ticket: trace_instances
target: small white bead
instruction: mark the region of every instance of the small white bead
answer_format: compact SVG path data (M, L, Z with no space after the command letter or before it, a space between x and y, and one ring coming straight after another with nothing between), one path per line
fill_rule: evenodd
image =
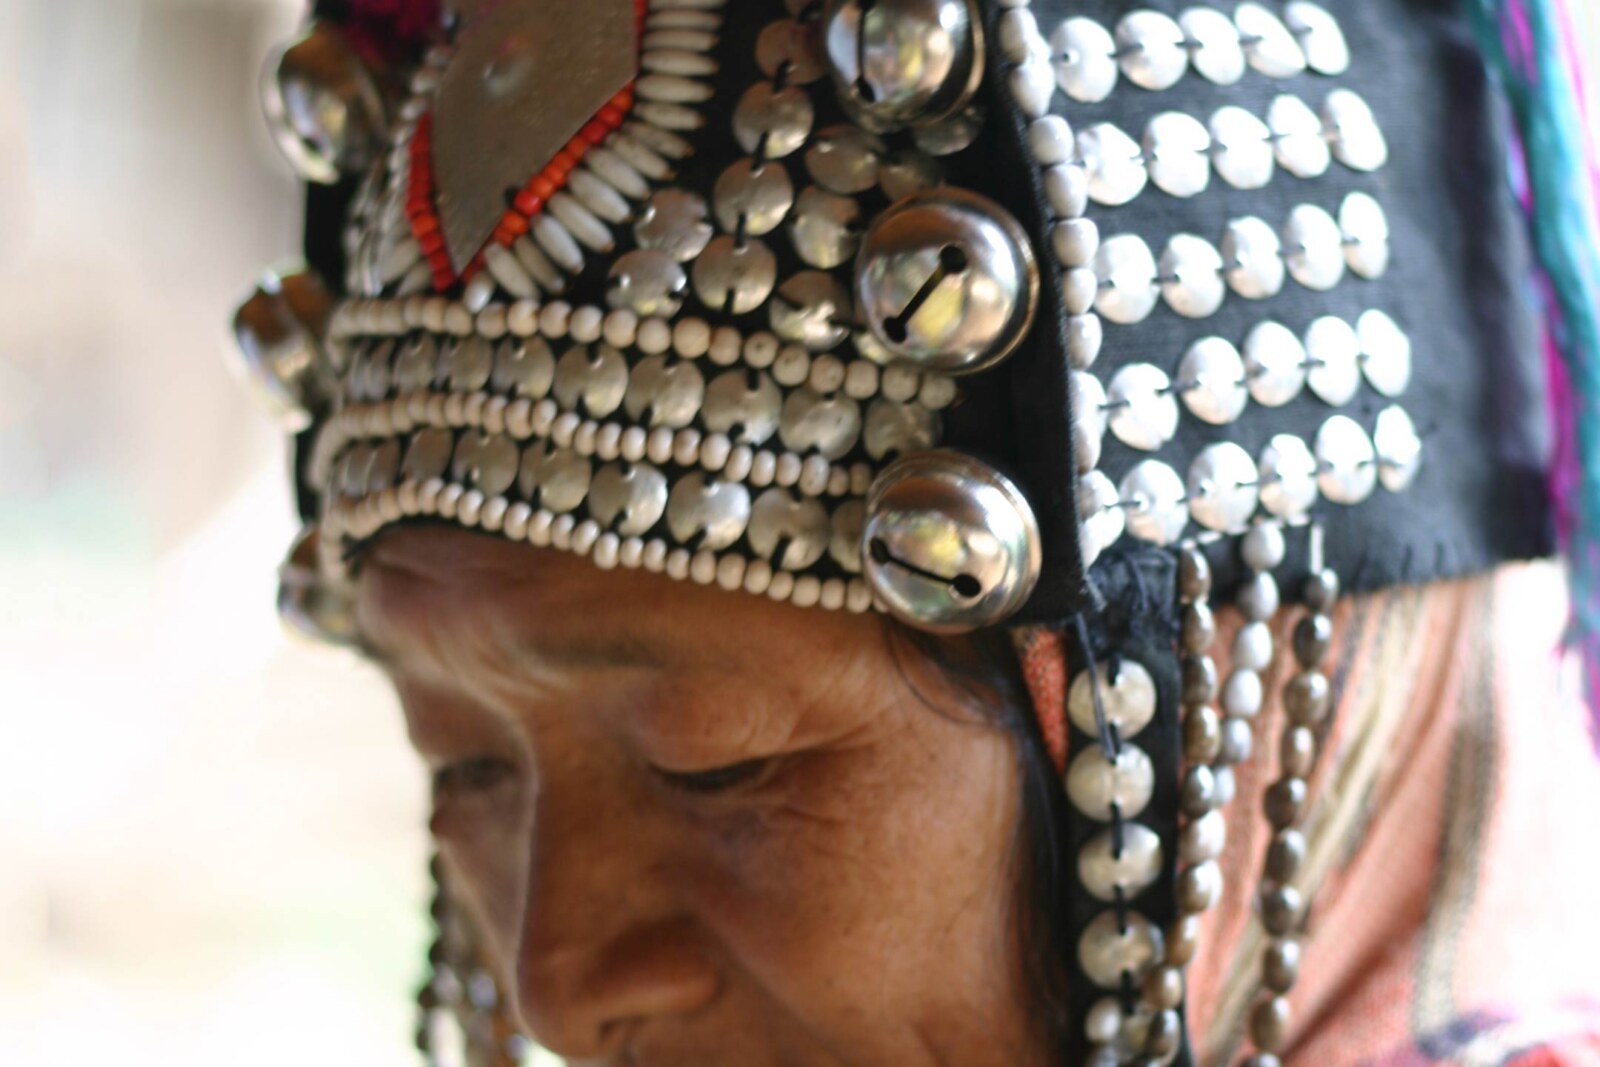
M482 424L486 432L497 435L505 433L505 413L510 400L502 395L489 398L482 411Z
M817 577L810 575L802 575L796 579L791 600L797 607L808 608L818 605L821 594L821 582Z
M541 309L539 319L540 332L546 337L552 339L561 339L567 335L572 311L570 305L563 301L554 301L547 304Z
M826 491L827 495L835 497L843 496L849 493L851 484L851 478L850 471L843 467L836 467L831 469L827 482Z
M502 528L509 505L509 501L504 496L496 496L486 500L482 506L480 521L482 528L491 532L499 532Z
M409 330L419 329L423 324L422 320L423 310L426 304L426 298L420 295L413 295L404 301L402 316L405 327ZM513 314L517 305L513 305Z
M825 396L833 394L844 385L846 373L844 363L835 356L825 354L817 357L812 363L808 378L809 385L813 391Z
M743 345L743 341L738 331L732 327L722 326L713 331L708 351L710 361L720 366L730 366L740 361Z
M776 458L771 451L763 449L754 455L749 474L749 480L752 485L758 487L765 487L771 484L776 472Z
M744 344L744 361L753 368L762 369L772 365L779 351L779 342L775 335L767 332L758 332L747 338Z
M846 595L846 583L840 578L830 578L823 582L820 599L820 605L827 610L838 610L844 606Z
M1036 17L1025 7L1016 7L1003 13L998 24L998 39L1003 55L1009 63L1017 64L1026 61L1030 51L1029 42L1031 37L1039 34Z
M508 312L505 304L495 303L487 306L478 313L475 324L477 333L487 339L496 340L504 336L508 329Z
M919 395L919 402L928 409L938 411L948 407L955 399L958 387L953 379L940 375L930 374L924 378Z
M459 302L452 302L446 307L444 326L445 331L459 337L469 336L473 332L474 314L463 304Z
M646 452L648 437L647 431L640 426L630 426L623 431L621 436L620 451L622 458L630 462L637 462L643 459Z
M873 607L873 598L870 586L862 579L852 579L849 583L846 596L846 607L850 612L858 614L864 613Z
M569 325L569 331L574 340L586 344L600 339L603 319L603 314L600 309L591 305L587 305L576 309L572 312Z
M533 434L532 416L534 404L529 398L523 397L511 402L506 411L505 425L511 436L519 440L525 440Z
M546 547L550 545L552 540L552 528L554 517L548 510L541 509L533 514L527 526L526 537L528 542L538 547Z
M879 385L879 368L868 360L855 360L850 363L846 370L844 389L847 396L859 400L869 399L877 393Z
M662 539L656 538L646 543L641 557L644 568L653 573L661 573L665 567L665 563L668 553L668 547Z
M456 518L460 501L464 491L462 485L450 484L444 486L439 492L436 499L437 513L442 517L448 519Z
M549 435L552 425L560 413L557 405L554 400L547 398L534 405L532 416L532 428L535 436L544 437Z
M594 563L599 567L607 570L615 568L618 562L620 542L618 535L612 532L606 532L598 537L594 544L591 556Z
M573 438L573 448L584 456L591 456L595 454L596 448L596 441L600 425L593 420L585 420L577 429Z
M614 309L605 316L602 332L607 343L618 348L625 348L633 345L639 326L637 313L627 309Z
M772 580L773 572L770 563L764 560L750 560L745 568L743 586L746 592L759 595L766 592Z
M571 513L558 516L552 521L550 528L550 542L552 546L562 550L570 550L572 546L572 537L577 521Z
M918 372L902 365L894 365L884 369L882 374L881 387L884 397L895 402L907 402L917 395L920 385L920 376Z
M793 593L795 584L795 579L793 574L787 571L776 571L773 575L767 590L767 594L771 599L781 602L789 600Z
M443 399L443 423L452 427L459 427L465 424L465 408L466 398L461 394L451 394Z
M586 519L574 528L571 546L573 551L581 555L587 554L599 538L601 531L597 522L592 519Z
M1075 151L1075 144L1072 130L1066 119L1058 115L1047 115L1030 123L1028 130L1029 143L1036 162L1043 167L1064 163L1072 159Z
M709 325L703 320L695 317L688 317L678 320L673 329L673 346L678 355L686 359L696 359L706 354L710 344L711 332Z
M667 575L677 580L685 580L688 576L691 556L688 550L683 548L675 548L667 555L665 569Z
M673 452L674 434L671 429L664 427L658 427L650 431L647 441L646 450L646 455L653 464L666 464L671 460Z
M403 515L417 515L420 509L419 494L419 485L414 481L408 478L399 485L399 502Z
M810 370L810 355L801 345L786 345L779 353L772 366L772 375L779 384L788 387L797 387L806 381Z
M510 505L505 516L503 524L503 532L509 538L515 540L521 540L525 539L529 522L533 514L532 508L524 502L517 502Z
M641 566L645 548L644 539L637 537L629 537L621 543L618 559L622 566L629 569L636 569Z
M875 478L875 472L871 465L864 463L855 463L850 470L850 495L864 496L868 493Z
M551 427L550 436L555 444L564 448L571 447L576 433L583 420L577 413L567 412L555 419Z
M717 577L717 560L715 554L708 550L702 550L695 554L690 563L689 573L692 580L701 585L710 585Z
M603 461L615 460L620 454L623 429L618 423L608 422L601 426L595 437L594 446L594 454Z
M743 482L750 473L754 456L753 451L748 445L738 445L731 450L724 468L724 475L727 480L738 482Z
M649 318L640 324L636 336L636 345L644 354L651 355L663 353L670 348L672 340L672 331L668 323L659 318Z
M800 456L792 452L786 451L777 457L774 475L774 481L779 485L785 487L793 486L800 478L803 464Z
M732 445L726 434L714 433L707 436L701 444L700 453L700 464L708 471L715 472L721 470L728 460Z
M1035 55L1012 69L1009 76L1009 89L1015 102L1026 117L1033 118L1043 116L1048 110L1049 101L1055 86L1054 74L1048 62Z
M446 308L449 302L442 297L433 297L428 299L423 311L423 324L428 331L435 334L442 333L445 327Z
M510 332L516 336L526 338L534 335L538 329L539 306L533 300L519 300L511 305L507 317L507 325Z
M701 445L701 436L700 432L691 428L687 428L678 431L674 438L673 459L678 465L687 467L692 466L697 462Z

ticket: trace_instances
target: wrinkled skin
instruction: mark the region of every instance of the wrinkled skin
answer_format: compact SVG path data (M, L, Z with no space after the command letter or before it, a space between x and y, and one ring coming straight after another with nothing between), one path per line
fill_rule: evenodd
M1015 922L1017 773L1013 742L936 677L896 656L880 619L792 607L638 572L602 571L580 558L462 532L421 528L390 533L370 552L361 574L359 613L366 637L400 694L413 741L435 775L434 829L459 898L476 922L525 1027L545 1046L576 1061L654 1067L955 1064L964 1067L1042 1064L1042 1040L1029 1012Z

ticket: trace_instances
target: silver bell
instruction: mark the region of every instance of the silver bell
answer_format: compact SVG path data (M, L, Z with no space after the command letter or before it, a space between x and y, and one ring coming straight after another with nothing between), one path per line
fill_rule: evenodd
M287 271L269 271L236 311L233 324L235 338L249 377L270 410L293 432L309 427L313 412L325 405L334 392L333 372L321 344L334 302L318 275L308 269L300 268Z
M303 179L324 184L335 184L342 176L364 172L383 150L387 124L385 99L372 73L333 23L316 19L301 36L284 47L266 72L261 92L268 124L280 150Z
M992 366L1010 353L1030 327L1038 297L1039 276L1031 245L1021 226L1002 208L984 197L951 187L941 187L908 196L882 212L865 235L856 260L855 286L860 313L870 334L896 359L926 369L946 373L970 373Z
M921 630L955 634L1000 623L1023 607L1037 582L1041 566L1040 536L1034 513L1020 490L1002 474L967 455L949 450L934 450L900 458L881 472L869 492L862 544L864 571L876 596L896 618Z
M934 123L956 112L972 98L983 76L982 18L974 0L828 0L822 30L828 66L845 107L863 125L881 132L907 125Z
M353 592L348 586L327 574L321 566L319 531L313 526L305 529L297 536L279 572L278 612L281 620L291 632L318 642L341 646L355 646L358 642Z

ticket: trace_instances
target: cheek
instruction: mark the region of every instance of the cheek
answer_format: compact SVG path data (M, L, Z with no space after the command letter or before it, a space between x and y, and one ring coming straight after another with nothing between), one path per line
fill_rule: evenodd
M703 913L743 970L796 1013L824 1025L894 1025L1008 990L1012 877L1008 862L1016 819L1015 778L1010 741L999 732L938 720L938 713L918 708L911 713L937 720L860 749L820 758L785 781L780 800L750 829L724 841L716 864L694 885Z
M526 827L529 821L520 811L497 817L464 818L460 813L438 813L429 825L438 844L450 900L468 918L491 965L502 978L512 973L510 957L518 940L522 919L522 903L528 856ZM515 797L508 804L517 805Z

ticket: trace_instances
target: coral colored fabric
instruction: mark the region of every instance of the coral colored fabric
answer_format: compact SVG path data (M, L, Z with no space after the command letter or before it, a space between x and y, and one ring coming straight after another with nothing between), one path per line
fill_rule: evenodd
M1338 642L1329 661L1338 700L1312 785L1307 923L1302 976L1292 995L1293 1023L1285 1061L1293 1067L1422 1067L1433 1064L1600 1067L1600 765L1588 740L1580 679L1557 648L1566 614L1561 574L1552 564L1510 566L1487 577L1346 599L1336 616ZM1251 906L1267 838L1260 795L1275 776L1282 710L1275 698L1257 721L1255 758L1239 769L1224 863L1227 894L1208 920L1200 957L1190 972L1190 1012L1200 1064L1228 1064L1242 1057L1243 1018L1253 1001L1263 935ZM1031 630L1020 642L1025 673L1040 708L1059 722L1063 685L1042 661L1060 661L1061 641ZM1233 622L1221 612L1218 665L1224 677ZM1276 623L1281 650L1297 614L1287 610Z

